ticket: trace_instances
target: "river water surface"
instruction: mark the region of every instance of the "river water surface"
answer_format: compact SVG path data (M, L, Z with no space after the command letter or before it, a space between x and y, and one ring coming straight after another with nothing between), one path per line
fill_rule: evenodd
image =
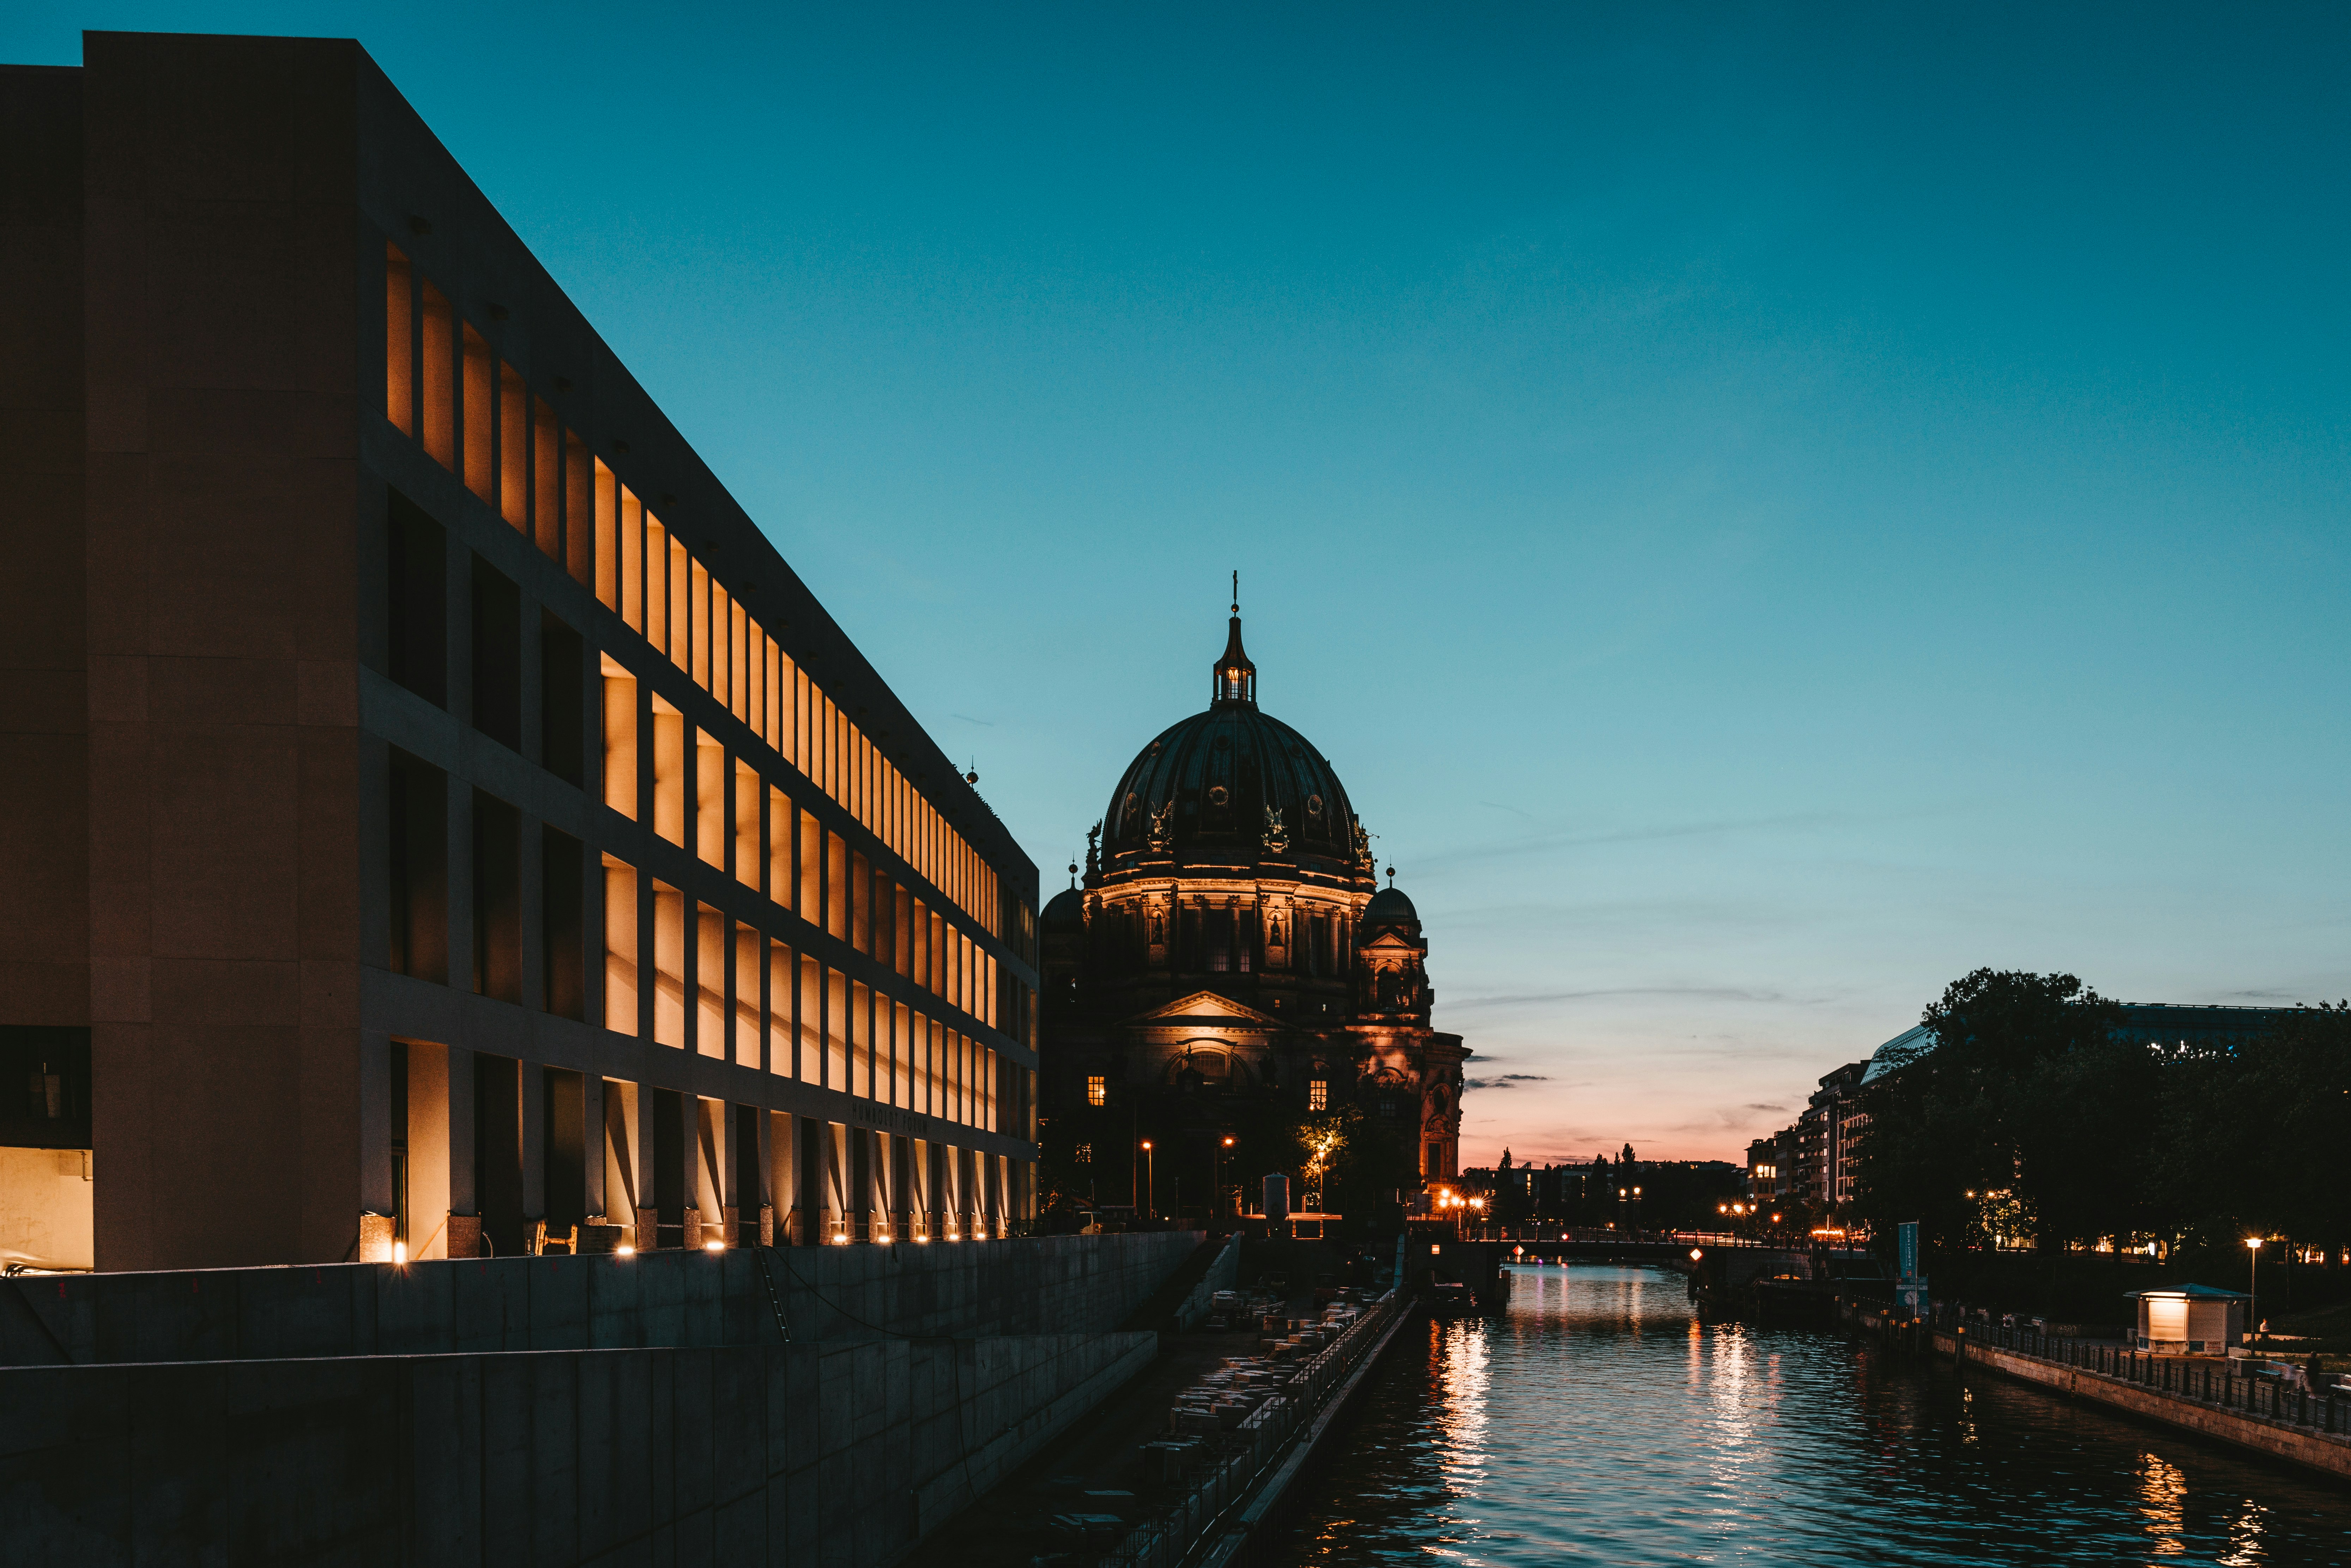
M1284 1565L1650 1563L1832 1564L2351 1564L2351 1488L1972 1371L1968 1375L1823 1332L1696 1322L1680 1277L1658 1269L1581 1266L1512 1270L1508 1310L1483 1319L1408 1327L1305 1492L1296 1521L1266 1560Z

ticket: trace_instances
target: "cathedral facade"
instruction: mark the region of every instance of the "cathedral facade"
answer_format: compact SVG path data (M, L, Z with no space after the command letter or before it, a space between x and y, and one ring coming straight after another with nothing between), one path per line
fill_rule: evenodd
M1219 1177L1209 1175L1217 1153L1270 1113L1307 1125L1360 1108L1355 1124L1395 1145L1392 1166L1434 1181L1457 1174L1464 1049L1459 1037L1433 1030L1425 936L1414 905L1399 889L1378 886L1369 838L1328 759L1301 734L1261 711L1236 604L1225 653L1213 664L1211 705L1152 738L1124 771L1090 839L1082 879L1054 898L1041 915L1040 1103L1048 1141L1068 1141L1092 1172L1079 1187L1097 1200L1170 1211L1169 1166L1188 1184L1185 1207L1198 1209L1211 1185L1223 1195L1264 1173L1243 1148ZM1155 1128L1162 1146L1136 1153Z

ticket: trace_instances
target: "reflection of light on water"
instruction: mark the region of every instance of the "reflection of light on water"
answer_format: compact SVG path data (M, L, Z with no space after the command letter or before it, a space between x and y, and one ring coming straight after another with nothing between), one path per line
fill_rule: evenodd
M2142 1454L2138 1476L2142 1516L2156 1555L2174 1555L2183 1552L2187 1485L2183 1472L2154 1453Z
M2351 1565L2351 1504L2317 1483L2270 1476L2035 1390L1864 1346L1841 1334L1740 1323L1689 1325L1683 1282L1659 1270L1518 1269L1505 1312L1418 1332L1344 1426L1300 1527L1267 1562L1280 1568L1559 1568L1570 1563L1653 1568L1876 1567L1880 1563L2098 1568L2116 1564Z
M1444 1453L1442 1462L1448 1478L1463 1481L1484 1473L1484 1443L1489 1419L1487 1406L1491 1375L1491 1354L1483 1325L1465 1322L1447 1326L1438 1365L1438 1434Z
M2226 1552L2215 1560L2223 1568L2244 1568L2268 1561L2262 1541L2262 1521L2268 1509L2248 1498L2241 1501L2228 1523L2229 1541Z

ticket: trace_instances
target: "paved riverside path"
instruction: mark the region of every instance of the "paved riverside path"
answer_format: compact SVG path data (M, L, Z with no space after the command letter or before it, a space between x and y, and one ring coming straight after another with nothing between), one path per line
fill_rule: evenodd
M1254 1326L1223 1331L1179 1331L1161 1325L1158 1355L1150 1367L1048 1443L1003 1482L925 1542L925 1551L963 1568L1027 1568L1036 1557L1073 1552L1071 1562L1092 1562L1095 1552L1048 1528L1055 1514L1114 1513L1131 1524L1143 1519L1165 1489L1146 1473L1142 1446L1169 1435L1168 1412L1177 1394L1228 1358L1256 1354L1260 1335ZM1147 1302L1123 1328L1149 1327L1168 1303ZM1301 1286L1287 1302L1290 1312L1302 1315L1314 1309L1312 1288ZM1179 1270L1162 1295L1176 1294L1188 1270ZM1221 1243L1211 1240L1194 1262L1205 1263ZM1088 1497L1090 1491L1128 1492L1128 1497Z

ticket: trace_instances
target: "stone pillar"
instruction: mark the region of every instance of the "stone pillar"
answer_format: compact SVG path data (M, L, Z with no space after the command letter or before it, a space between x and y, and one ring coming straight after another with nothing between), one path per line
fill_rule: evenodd
M631 1085L636 1183L635 1202L636 1245L641 1251L653 1249L658 1244L658 1206L663 1186L654 1155L660 1142L656 1129L660 1095L643 1085Z
M758 1221L758 1240L762 1247L775 1244L775 1218L778 1188L774 1179L776 1166L771 1143L775 1129L774 1118L768 1113L747 1105L739 1111L749 1136L754 1140L752 1166L761 1183L758 1193L747 1196L747 1199L757 1199Z
M355 1260L365 1262L388 1261L392 1255L396 1202L392 1168L392 1051L387 1032L368 1029L360 1034L359 1088L358 1190L360 1195L359 1241Z
M705 1241L716 1238L732 1247L740 1234L736 1227L738 1212L732 1169L732 1106L725 1101L700 1099L696 1121L699 1136L691 1164L695 1174L695 1206L702 1218Z
M606 1081L596 1071L582 1074L582 1103L584 1205L587 1224L606 1223L608 1163L605 1101Z
M472 1258L483 1256L479 1183L475 1164L475 1078L474 1051L452 1047L445 1051L446 1155L448 1218L445 1257Z
M547 1165L547 1079L543 1064L526 1061L519 1064L518 1103L521 1212L527 1237L547 1218L546 1168Z
M799 1197L798 1172L796 1161L796 1119L785 1112L763 1113L764 1148L769 1184L769 1200L776 1215L772 1242L777 1245L793 1245L801 1239L796 1229Z
M705 1218L716 1220L703 1207L710 1198L702 1131L704 1101L695 1094L681 1092L676 1097L681 1167L674 1176L682 1202L683 1247L696 1250L703 1245ZM692 982L689 977L686 995L693 997ZM689 898L689 919L693 916Z

